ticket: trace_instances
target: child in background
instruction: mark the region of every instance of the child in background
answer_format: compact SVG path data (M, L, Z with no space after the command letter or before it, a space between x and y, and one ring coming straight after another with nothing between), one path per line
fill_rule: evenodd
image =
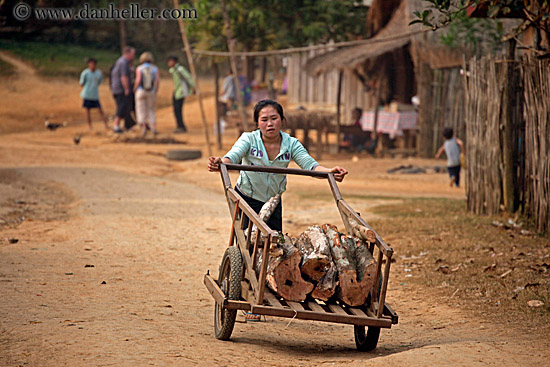
M89 58L87 61L88 68L82 71L80 78L80 84L82 87L81 97L83 98L83 106L86 110L87 120L90 130L92 130L91 111L92 108L98 108L102 118L104 121L106 129L109 129L107 119L102 110L99 100L98 86L102 81L102 72L97 67L97 60L94 58Z
M459 187L460 179L460 171L461 167L460 160L460 156L463 149L463 142L459 139L454 138L453 128L448 127L444 129L442 135L444 136L445 140L444 144L440 147L436 154L435 158L438 159L444 151L447 157L447 166L450 178L451 177L450 186L456 185L456 187Z

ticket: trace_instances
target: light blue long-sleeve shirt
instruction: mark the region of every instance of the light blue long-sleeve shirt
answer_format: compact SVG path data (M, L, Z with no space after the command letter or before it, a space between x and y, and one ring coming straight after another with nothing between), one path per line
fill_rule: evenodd
M286 168L292 159L303 169L312 170L319 165L309 154L302 144L295 138L286 133L281 132L282 139L281 143L280 152L274 160L270 161L267 152L263 143L260 130L259 129L252 132L244 132L231 149L224 157L230 159L232 163L237 164L254 165ZM240 190L245 194L259 201L266 202L272 197L285 191L287 182L285 174L279 174L259 172L241 171L237 184Z

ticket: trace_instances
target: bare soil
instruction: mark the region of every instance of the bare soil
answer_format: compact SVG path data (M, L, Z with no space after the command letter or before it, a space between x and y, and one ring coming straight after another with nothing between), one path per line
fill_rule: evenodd
M544 263L548 252L548 240L514 233L513 240L506 231L491 226L487 219L470 218L463 211L464 190L449 188L446 174L390 175L385 170L403 164L436 165L442 162L416 159L375 159L364 156L353 162L350 155L328 156L323 165L341 164L349 169L350 175L340 187L343 195L396 249L396 261L390 279L388 301L400 315L400 324L382 331L378 349L371 353L358 353L355 349L352 327L269 317L262 323L246 323L240 314L230 343L216 340L213 334L213 301L201 281L208 269L215 275L229 236L230 218L219 177L206 171L206 161L172 162L163 157L168 149L185 148L205 150L198 105L193 98L184 106L190 134L171 136L174 123L170 107L158 110L159 139L175 139L183 144L141 144L138 133L128 132L122 138L104 130L99 122L92 133L79 121L78 91L66 81L59 81L59 101L40 108L68 120L68 127L51 132L43 130L43 120L33 112L28 114L19 104L20 92L4 92L0 145L0 365L13 366L145 365L226 366L260 364L270 366L317 366L321 365L372 366L487 366L546 365L549 355L548 304L539 309L521 308L521 322L511 320L507 309L474 300L484 298L483 290L465 290L457 278L493 272L499 276L512 266L499 261L495 269L484 271L505 247L516 243L515 256L533 257L519 245L538 250L536 263ZM310 224L329 222L342 225L325 181L291 176L283 203L286 231L296 234ZM29 83L48 83L29 73L7 80L8 90L23 91L27 100L39 100L39 90L28 88ZM223 154L238 136L231 128L224 137ZM472 236L459 230L469 230L478 226L480 241L469 248ZM533 279L546 287L547 275L542 269ZM454 270L461 262L466 266L446 274L437 270L443 264ZM166 80L162 94L168 99L170 84ZM112 111L107 93L103 93L107 111ZM73 144L74 135L83 136L79 145ZM207 108L207 117L213 122L213 108ZM212 97L204 99L207 106L213 105ZM441 247L449 247L449 256L442 252Z

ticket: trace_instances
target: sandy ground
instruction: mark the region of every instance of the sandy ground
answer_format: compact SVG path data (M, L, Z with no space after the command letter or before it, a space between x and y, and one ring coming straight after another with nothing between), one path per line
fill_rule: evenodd
M522 334L503 325L491 323L429 297L429 290L404 285L405 274L399 266L394 267L390 281L388 301L400 315L400 324L382 332L378 348L372 353L356 353L351 326L272 318L260 323L245 323L240 315L230 342L217 341L213 334L213 301L201 281L207 270L215 274L228 240L230 220L219 177L205 171L205 159L174 163L163 158L169 148L204 148L197 104L191 100L186 107L186 117L191 128L190 134L174 136L182 145L127 144L97 124L96 131L89 133L85 125L73 124L54 132L37 130L0 135L0 217L0 366L148 366L232 366L236 365L297 366L339 365L354 366L426 366L439 365L462 366L489 366L546 365L548 358L549 339ZM393 200L412 195L463 199L465 191L449 189L445 175L397 176L384 173L387 168L407 163L423 165L442 164L436 161L361 158L353 163L348 155L321 162L327 166L338 162L350 170L349 178L341 186L342 193L367 220L372 217L369 211L378 201L369 195L392 196ZM291 178L284 202L285 229L295 233L308 224L326 222L341 223L325 182L304 178ZM166 138L174 125L169 107L159 110L159 131ZM29 81L20 77L9 81L11 88L22 88ZM227 149L236 136L234 131L228 131L223 150ZM81 145L73 145L72 137L82 135ZM19 239L17 243L8 243L9 238Z

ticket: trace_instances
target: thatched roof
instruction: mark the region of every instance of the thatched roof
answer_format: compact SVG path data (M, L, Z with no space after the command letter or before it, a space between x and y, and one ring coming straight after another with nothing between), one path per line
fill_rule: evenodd
M420 0L403 0L385 27L381 30L372 38L372 42L368 42L361 45L338 50L320 55L309 60L306 65L306 72L314 75L327 72L336 69L344 69L348 68L352 69L369 59L375 58L382 55L407 45L415 35L419 34L422 30L421 26L417 24L409 26L409 24L412 19L412 11L421 9Z

